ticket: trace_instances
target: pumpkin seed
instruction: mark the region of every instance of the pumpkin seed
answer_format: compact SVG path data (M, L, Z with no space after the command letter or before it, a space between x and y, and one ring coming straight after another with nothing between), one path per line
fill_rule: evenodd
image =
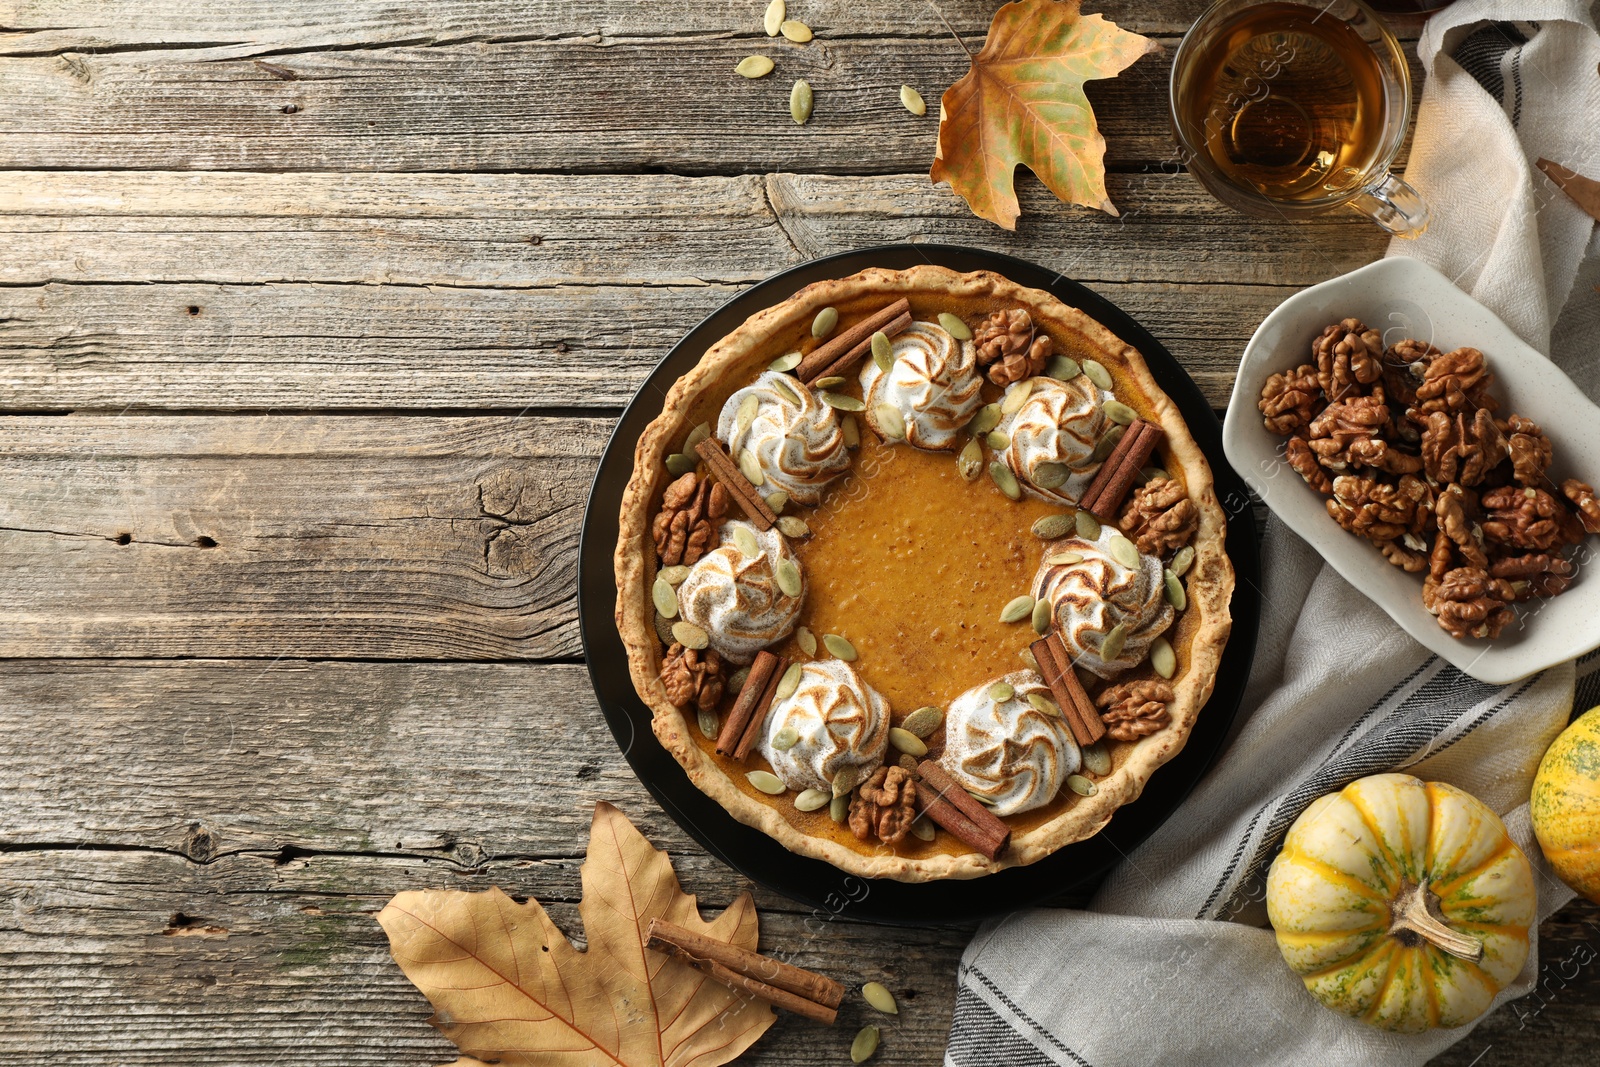
M915 757L921 757L927 755L928 751L927 745L914 734L901 727L891 727L888 733L889 744L897 750Z
M1035 601L1033 597L1027 594L1016 597L1004 606L998 620L1003 623L1015 623L1030 617L1034 607Z
M818 311L814 317L811 327L812 337L819 339L826 337L836 328L839 316L836 308L829 306Z
M835 393L823 390L818 394L820 399L829 406L839 410L850 412L856 412L864 410L865 406L862 400L842 394Z
M1033 468L1030 478L1034 485L1041 489L1050 490L1056 489L1065 484L1070 475L1070 470L1065 464L1047 461L1039 464Z
M702 709L697 712L698 726L703 736L707 739L715 739L720 731L720 724L718 715L716 711L707 709Z
M658 613L654 613L653 619L658 638L666 645L673 643L676 639L672 631L673 622L662 616Z
M1176 662L1175 653L1170 643L1163 637L1157 637L1151 645L1150 656L1152 666L1158 675L1165 679L1171 679L1176 672Z
M773 379L773 387L792 403L805 408L805 403L800 394L791 383L792 379L788 378Z
M663 568L657 575L670 585L675 587L683 582L689 574L690 568L684 565L676 565Z
M938 315L939 323L943 329L958 341L964 341L972 339L973 335L970 328L960 317L948 312L943 312Z
M1037 673L1040 669L1036 658L1030 648L1025 647L1019 650L1019 656L1030 669Z
M832 799L830 791L813 788L808 788L800 793L794 800L794 807L803 812L812 812L829 805Z
M1112 452L1126 431L1126 427L1115 423L1098 441L1091 455L1091 462L1099 463L1104 461Z
M796 516L779 516L776 521L777 529L786 536L795 539L809 537L811 532L807 523L802 519Z
M856 1064L862 1063L874 1054L879 1044L880 1034L879 1028L874 1026L866 1026L861 1029L853 1040L850 1052L852 1062Z
M1144 483L1155 481L1170 480L1170 475L1164 468L1153 466L1150 466L1141 468L1140 475Z
M833 796L829 806L829 815L832 821L838 824L843 824L847 820L849 808L849 796Z
M894 361L892 343L884 332L879 331L873 334L871 340L871 348L873 359L879 370L887 373L892 368Z
M913 87L903 84L900 89L899 97L902 104L912 115L920 117L926 114L926 105L924 99Z
M747 773L746 777L750 784L760 791L770 795L782 795L788 789L780 778L770 772L762 770L756 770Z
M886 437L897 440L905 438L906 433L903 418L899 410L889 403L878 404L875 410L876 424Z
M1097 785L1091 780L1079 774L1074 774L1067 777L1066 784L1076 794L1087 797L1096 795L1098 791Z
M669 472L675 476L680 477L693 471L697 468L698 460L697 456L686 454L674 453L667 456L665 460L665 465Z
M658 575L652 587L652 598L657 611L664 617L669 619L678 617L679 606L674 586Z
M738 74L748 79L758 79L771 73L774 68L774 62L766 56L757 54L746 57L739 62L735 69Z
M1108 390L1112 389L1112 379L1106 368L1096 360L1086 360L1081 363L1081 369L1091 380L1097 386L1102 389Z
M770 742L772 748L777 751L786 751L792 748L799 740L798 732L793 726L786 726L775 733Z
M836 387L845 383L847 379L841 376L827 376L816 380L812 384L814 388L821 389L831 389Z
M986 807L992 808L997 804L997 800L991 796L981 795L967 788L968 795L982 804Z
M780 23L780 31L785 38L795 43L807 43L813 39L813 33L807 25L797 20L785 19Z
M1032 380L1028 379L1013 385L1004 396L1001 405L1001 412L1004 416L1013 414L1021 408L1031 394L1032 388Z
M822 642L827 651L838 659L853 663L857 658L857 652L853 645L844 637L836 634L829 633L823 635Z
M1166 599L1178 611L1186 610L1187 602L1186 591L1182 580L1169 569L1164 574L1164 579Z
M781 512L787 504L789 497L787 492L779 490L769 494L766 494L763 498L770 509L776 514Z
M755 454L747 449L741 449L738 458L738 465L742 474L754 487L759 487L765 484L765 478L759 461Z
M1012 699L1015 694L1014 686L1002 681L993 683L987 690L987 697L997 703L1003 703Z
M1061 717L1062 713L1060 707L1051 699L1040 693L1030 691L1027 695L1028 703L1036 710L1043 714Z
M687 455L693 455L697 446L710 436L711 430L709 422L702 422L692 429L686 438L682 452Z
M744 684L748 679L750 672L749 666L740 668L727 680L727 690L732 693L736 694L742 689Z
M769 370L781 372L789 372L799 365L803 358L800 352L794 351L774 359L769 365Z
M1095 540L1099 537L1101 530L1099 521L1089 511L1080 508L1074 515L1074 520L1077 533L1080 538L1091 541Z
M786 0L772 0L765 11L763 25L767 36L774 37L779 34L781 25L786 17Z
M672 639L687 649L703 650L709 645L709 636L706 631L691 623L680 621L672 624L671 629Z
M1191 545L1186 545L1175 554L1169 570L1175 575L1181 577L1186 573L1193 562L1195 557L1195 550Z
M743 398L737 408L734 426L734 437L742 437L747 431L759 409L759 396L752 392Z
M798 566L792 561L788 559L780 559L775 569L775 576L776 582L781 592L790 597L798 597L802 595L802 583L801 576Z
M817 640L814 634L807 627L801 626L796 630L796 641L807 656L814 656L817 648Z
M935 824L927 818L919 817L913 823L911 829L912 834L920 840L926 842L931 842L935 840L937 831Z
M925 706L910 713L901 724L903 729L917 737L925 740L937 730L943 721L943 711L935 706Z
M843 439L846 449L854 449L858 447L860 442L859 425L853 415L847 414L840 419Z
M797 689L802 677L803 671L802 664L796 663L789 666L779 683L774 692L774 702L780 701L792 696Z
M1009 498L1015 501L1021 499L1021 491L1016 478L1004 462L997 460L990 463L988 470L991 478L1004 494Z
M967 431L975 437L982 436L996 427L1001 420L1002 416L1001 406L997 403L991 403L980 408L967 427Z
M850 765L840 768L834 775L831 782L832 791L835 797L846 796L866 777L861 766Z
M887 1014L898 1014L897 1004L891 992L882 984L875 982L868 982L862 988L862 995L869 1005L880 1012Z
M1104 637L1100 652L1101 658L1105 663L1110 663L1118 659L1122 653L1125 645L1127 634L1127 627L1125 623L1119 623L1110 630Z
M803 126L811 116L814 104L814 95L811 87L805 79L799 79L792 86L790 97L790 110L793 121Z
M1044 562L1050 566L1072 565L1082 562L1084 558L1081 553L1073 552L1062 552L1053 554L1045 558Z
M1043 635L1048 634L1051 626L1053 611L1049 601L1041 599L1036 603L1032 612L1031 621L1032 626L1036 633Z
M762 549L754 533L749 527L740 525L733 529L733 540L740 553L747 558L756 558L762 554Z
M982 447L977 440L973 439L966 444L960 453L957 460L958 472L965 481L972 482L978 477L983 468L983 454Z
M1103 740L1082 749L1083 764L1090 772L1103 777L1111 771L1111 755Z
M989 447L997 451L1003 450L1009 446L1010 442L1010 436L998 429L987 434L985 440Z
M1114 422L1123 425L1129 425L1138 418L1137 412L1127 405L1114 399L1106 401L1101 408L1106 416Z
M1052 356L1046 366L1045 375L1058 380L1065 381L1073 379L1081 373L1081 369L1077 361L1067 356L1058 354Z
M1110 553L1116 561L1131 569L1139 567L1140 563L1140 556L1137 548L1130 540L1119 534L1115 534L1109 540L1109 547Z
M1045 540L1057 540L1067 536L1074 528L1074 517L1061 513L1054 513L1040 518L1032 524L1031 531L1035 536Z

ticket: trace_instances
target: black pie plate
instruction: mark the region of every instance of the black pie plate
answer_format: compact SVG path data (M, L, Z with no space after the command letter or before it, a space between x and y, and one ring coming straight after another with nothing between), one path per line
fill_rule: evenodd
M580 627L592 685L619 747L643 784L672 818L710 853L759 884L818 910L817 914L893 924L922 924L971 920L1052 899L1080 902L1093 892L1110 868L1157 828L1186 797L1217 756L1239 706L1255 648L1259 618L1259 564L1257 536L1246 487L1222 454L1221 426L1197 386L1167 350L1129 316L1083 286L1035 264L996 253L955 246L919 244L883 246L826 257L785 271L734 297L687 334L658 365L622 416L597 471L586 510L580 548ZM715 801L698 790L651 731L651 712L632 686L624 648L614 622L616 591L613 564L622 494L632 472L635 445L645 426L659 414L664 393L716 342L757 311L780 302L814 281L844 277L870 267L905 269L926 262L963 272L990 270L1024 286L1044 290L1090 315L1143 354L1156 380L1177 405L1212 467L1218 497L1228 514L1227 550L1238 577L1231 605L1233 624L1212 694L1182 751L1153 775L1139 800L1121 808L1099 835L1067 846L1035 863L975 879L909 883L851 876L824 862L794 854L763 833L738 822Z

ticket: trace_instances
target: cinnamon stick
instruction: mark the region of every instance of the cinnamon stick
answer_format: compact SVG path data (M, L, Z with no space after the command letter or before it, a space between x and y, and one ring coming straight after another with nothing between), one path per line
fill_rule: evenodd
M908 300L901 298L838 334L815 349L801 361L796 370L797 377L807 384L824 375L824 371L832 366L843 356L864 343L869 347L872 334L885 329L903 315L909 320L910 309Z
M1143 420L1135 420L1127 429L1108 458L1102 464L1079 503L1080 507L1104 518L1114 518L1117 510L1139 476L1140 471L1164 435L1161 429Z
M773 529L777 517L754 485L752 485L729 455L720 440L709 437L696 446L696 451L755 526L763 532Z
M758 700L733 753L735 759L742 762L748 758L762 731L767 714L774 699L776 691L788 667L788 661L782 657L776 657L776 665Z
M715 751L722 755L732 755L738 748L761 700L782 660L773 653L763 650L757 653L751 665L749 674L716 741Z
M780 1008L827 1025L834 1025L837 1017L837 1009L818 1004L805 998L740 974L721 964L714 962L704 963L680 956L693 966L730 988L746 991Z
M844 376L871 351L871 334L869 336L847 351L831 364L819 371L813 380L817 380L831 376ZM912 319L908 312L895 318L881 328L881 332L891 338L905 331L911 325Z
M1070 657L1059 634L1053 633L1034 642L1030 647L1046 683L1050 688L1077 743L1081 746L1093 744L1105 735L1106 731L1104 724L1076 674Z
M923 810L929 818L992 861L1008 846L1011 832L1009 827L962 788L939 763L924 759L918 767L917 795Z
M687 929L657 917L649 923L647 944L651 949L671 954L735 988L744 988L778 1005L831 1024L846 992L843 985L827 977Z

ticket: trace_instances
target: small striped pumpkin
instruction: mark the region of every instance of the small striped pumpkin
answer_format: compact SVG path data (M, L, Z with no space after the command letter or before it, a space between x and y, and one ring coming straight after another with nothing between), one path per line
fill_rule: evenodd
M1591 901L1600 902L1600 706L1574 720L1555 740L1544 755L1533 785L1531 808L1533 827L1545 857L1553 870L1566 884Z

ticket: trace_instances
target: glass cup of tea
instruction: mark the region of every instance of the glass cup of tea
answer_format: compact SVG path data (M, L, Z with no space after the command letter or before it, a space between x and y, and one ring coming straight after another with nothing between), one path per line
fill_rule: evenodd
M1393 234L1413 238L1425 230L1430 215L1417 191L1389 171L1407 131L1411 100L1409 68L1399 44L1380 18L1360 0L1317 0L1316 4L1274 0L1218 0L1201 16L1181 42L1174 59L1170 85L1172 124L1189 171L1220 201L1244 212L1268 216L1301 217L1346 207L1359 211Z

